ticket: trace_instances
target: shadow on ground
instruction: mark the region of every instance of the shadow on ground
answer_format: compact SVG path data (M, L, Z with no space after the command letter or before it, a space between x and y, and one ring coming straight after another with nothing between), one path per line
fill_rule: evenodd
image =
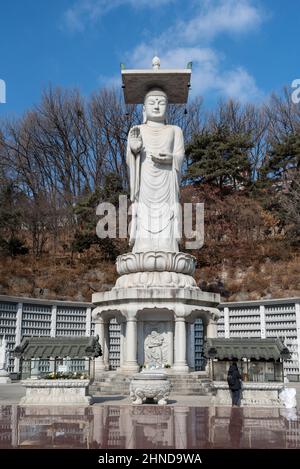
M128 396L118 395L113 396L109 395L110 396L97 396L93 397L93 404L100 404L105 403L109 401L120 401L125 400L129 397Z

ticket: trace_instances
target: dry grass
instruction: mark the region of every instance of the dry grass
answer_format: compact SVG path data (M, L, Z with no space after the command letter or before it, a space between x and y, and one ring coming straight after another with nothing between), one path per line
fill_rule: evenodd
M53 258L34 259L30 256L13 259L5 259L1 261L0 276L0 294L67 300L90 301L93 292L109 290L115 283L117 276L114 264L93 259L90 263L87 255L72 260L68 259L62 260L57 264ZM294 296L300 296L300 255L295 255L292 259L275 261L269 258L252 262L247 262L243 265L242 259L233 255L233 258L218 263L216 258L210 266L204 266L197 269L195 276L197 283L204 281L209 285L219 279L224 283L224 287L228 294L227 299L234 301L245 299L276 298Z
M198 265L195 275L197 283L204 283L213 289L222 282L221 293L229 300L236 300L300 296L300 251L288 245L282 234L277 232L277 220L270 214L265 212L257 201L251 199L244 194L229 194L225 198L209 187L196 188L189 186L182 191L182 199L188 202L205 202L205 244L202 249L191 253L197 257ZM98 248L93 247L83 253L72 256L67 251L61 252L59 256L44 254L42 258L37 259L30 255L22 257L1 259L0 272L0 293L4 294L68 300L90 301L93 292L109 290L115 283L117 277L114 262L105 260ZM126 240L120 240L117 247L120 252L126 252L128 248Z
M57 263L52 257L44 257L41 259L35 259L30 256L25 256L14 259L2 259L0 269L0 293L10 295L67 300L90 301L93 292L106 290L110 288L114 285L116 278L116 274L114 270L114 265L102 261L94 262L88 262L86 257L82 256L71 261L70 257Z

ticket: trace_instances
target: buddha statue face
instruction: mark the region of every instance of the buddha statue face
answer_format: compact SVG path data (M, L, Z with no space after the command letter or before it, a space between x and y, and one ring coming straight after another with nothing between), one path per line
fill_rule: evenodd
M168 104L167 95L161 90L157 89L153 89L147 93L145 97L143 109L144 115L144 121L147 122L149 121L165 123L166 119L167 106Z

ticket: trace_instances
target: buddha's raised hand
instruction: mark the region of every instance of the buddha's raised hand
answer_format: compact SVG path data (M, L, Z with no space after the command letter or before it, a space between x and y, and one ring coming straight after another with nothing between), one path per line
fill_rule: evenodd
M131 150L134 154L138 154L141 150L143 145L143 141L141 136L140 129L137 127L133 127L130 131L129 137L129 141Z

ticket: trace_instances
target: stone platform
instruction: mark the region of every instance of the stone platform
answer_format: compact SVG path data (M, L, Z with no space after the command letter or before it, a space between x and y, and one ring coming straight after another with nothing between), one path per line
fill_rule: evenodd
M171 386L170 391L172 395L193 396L212 396L211 386L212 381L205 372L189 372L191 373L181 375L177 373L172 373L171 370L165 370L166 374ZM93 396L114 395L121 395L128 396L130 392L130 382L132 378L132 374L119 373L115 371L109 371L103 373L101 378L98 378L95 382L90 385L90 392Z
M256 406L269 407L284 407L279 397L279 393L284 389L284 384L272 382L268 383L252 382L244 382L242 391L241 406L251 406L258 407ZM232 405L231 395L226 382L214 382L212 388L215 394L213 401L213 404L218 405Z
M192 340L192 324L199 318L203 323L204 337L217 337L217 323L220 313L217 307L220 301L220 295L201 291L196 284L193 274L195 270L196 258L189 254L181 252L150 251L137 253L129 253L119 256L116 263L117 270L120 276L111 291L94 293L91 300L95 306L92 315L95 325L95 333L99 335L99 342L103 344L104 356L96 359L95 372L96 380L100 379L103 371L108 370L109 364L108 352L109 348L108 325L110 320L114 318L121 326L120 361L120 373L136 373L142 365L147 366L154 363L156 368L170 367L173 373L188 373L194 365L189 344Z
M96 378L100 378L103 370L108 369L108 323L114 317L121 326L121 355L120 372L139 372L139 364L147 364L147 342L153 331L161 341L161 355L160 360L161 364L168 364L174 372L185 373L189 372L187 339L189 335L188 327L198 318L202 318L204 329L204 335L208 337L217 337L217 327L216 323L220 313L216 306L219 304L219 295L202 291L198 288L173 288L164 286L153 288L114 288L108 292L94 293L92 299L95 306L93 313L93 318L95 322L95 333L99 335L99 342L104 345L104 356L96 360Z
M5 376L0 376L0 384L9 384L11 383L11 379L9 377Z
M9 374L6 369L2 368L0 370L0 384L7 384L11 383L11 378L10 380Z
M11 383L11 378L10 380L9 374L6 370L2 369L4 370L0 370L0 384L7 384Z
M219 304L219 295L214 293L204 292L199 289L181 288L170 288L161 286L160 288L115 288L107 292L94 293L92 297L93 303L96 307L93 311L93 318L98 320L100 315L106 312L119 313L125 318L145 309L151 309L155 308L173 310L175 315L187 318L197 312L207 312L215 322L220 314L219 310L215 307Z
M21 383L26 389L26 394L20 401L20 405L65 405L63 406L72 405L88 405L92 403L92 397L88 395L89 379L82 380L80 379L56 379L52 380L46 379L28 379L21 382Z

